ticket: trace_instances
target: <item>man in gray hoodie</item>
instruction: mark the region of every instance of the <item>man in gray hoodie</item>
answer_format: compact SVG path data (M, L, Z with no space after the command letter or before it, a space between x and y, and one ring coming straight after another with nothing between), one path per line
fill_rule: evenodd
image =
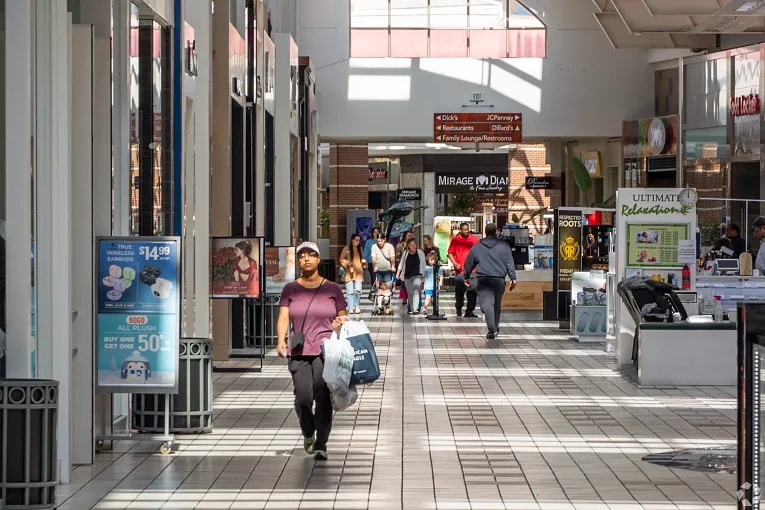
M489 330L486 339L495 339L499 331L501 308L501 301L506 289L511 290L516 286L516 274L514 261L509 243L497 238L497 225L491 222L485 226L485 237L470 250L464 264L467 285L474 269L477 265L476 274L478 280L477 299L484 316ZM506 283L506 276L510 280Z

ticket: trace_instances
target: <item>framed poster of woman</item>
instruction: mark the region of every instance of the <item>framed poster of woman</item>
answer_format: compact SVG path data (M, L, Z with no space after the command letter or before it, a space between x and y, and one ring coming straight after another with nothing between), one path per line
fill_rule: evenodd
M264 249L263 238L221 237L213 237L211 241L211 257L210 261L211 287L211 297L216 298L259 298L263 291L263 284L262 269Z

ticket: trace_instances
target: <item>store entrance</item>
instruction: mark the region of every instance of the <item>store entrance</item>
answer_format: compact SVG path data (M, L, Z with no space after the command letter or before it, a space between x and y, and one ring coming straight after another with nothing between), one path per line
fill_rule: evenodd
M730 196L735 199L760 199L760 161L753 161L751 162L735 162L731 164L731 175L730 182L731 187ZM737 200L731 202L731 222L738 224L742 230L762 213L759 202L749 202L748 213L743 202ZM742 231L742 236L746 234Z

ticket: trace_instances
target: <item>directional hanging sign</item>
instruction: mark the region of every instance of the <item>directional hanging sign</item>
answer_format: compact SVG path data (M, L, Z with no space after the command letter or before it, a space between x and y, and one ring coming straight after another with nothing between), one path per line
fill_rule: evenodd
M522 142L522 114L518 113L434 113L434 142L449 143L515 143Z

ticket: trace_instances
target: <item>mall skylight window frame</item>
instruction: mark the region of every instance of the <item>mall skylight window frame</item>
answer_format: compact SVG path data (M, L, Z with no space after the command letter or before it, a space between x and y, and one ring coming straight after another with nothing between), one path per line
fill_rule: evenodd
M547 54L547 28L541 20L521 2L514 0L495 0L493 7L501 6L502 13L496 16L497 24L471 26L471 20L489 17L480 7L492 7L491 0L351 0L349 6L350 11L349 36L349 54L352 58L545 58ZM434 10L444 12L435 16L446 16L455 19L463 18L464 22L450 25L448 21L434 24ZM407 8L411 11L411 16L405 16L400 13ZM354 11L368 13L354 16ZM400 3L411 4L397 7ZM517 23L525 19L527 23ZM460 10L464 7L464 15Z

